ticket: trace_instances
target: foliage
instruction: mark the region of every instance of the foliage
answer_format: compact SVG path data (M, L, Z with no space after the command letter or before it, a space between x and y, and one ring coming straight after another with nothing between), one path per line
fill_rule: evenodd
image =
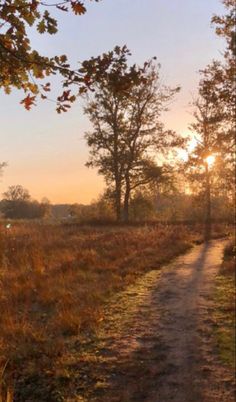
M98 201L94 201L89 205L85 205L75 204L70 207L70 215L75 218L76 222L83 223L94 223L98 222L102 223L109 222L113 222L115 219L114 212L113 208L111 204L105 197L101 197Z
M146 194L146 196L142 193L141 192L137 192L132 198L130 204L130 217L132 221L144 221L151 220L156 217L155 216L155 207L151 199Z
M40 95L41 99L48 99L48 93L51 89L50 82L44 81L50 76L59 73L63 80L63 87L68 88L75 84L79 89L72 94L70 89L64 89L61 95L57 97L56 105L58 113L67 111L71 104L81 92L85 92L89 85L90 77L87 73L85 65L82 62L82 67L74 71L70 66L66 55L47 57L40 54L36 49L32 48L30 37L30 31L36 28L39 34L47 34L52 35L56 34L58 30L57 19L52 14L53 11L66 12L71 12L76 15L83 15L86 11L84 1L74 0L69 0L57 1L51 3L46 0L1 0L0 6L0 86L8 95L13 88L25 91L25 97L21 102L28 111Z
M15 186L10 186L8 190L3 194L4 198L1 203L1 210L5 218L16 219L30 219L41 218L45 216L49 213L49 202L45 199L40 203L36 201L31 200L31 197L27 189L23 188L20 184Z
M90 97L85 111L93 125L93 131L86 133L85 137L90 148L90 159L87 165L98 168L99 173L103 175L115 202L117 220L128 219L128 213L130 198L133 190L143 185L164 180L165 171L160 162L158 166L150 154L155 151L156 155L164 154L170 148L181 144L176 134L169 130L165 130L163 125L160 121L161 112L165 110L168 103L179 89L166 87L160 84L159 73L159 66L152 60L145 62L143 66L128 65L129 50L125 47L116 47L113 51L102 57L112 60L103 75L98 76L93 88L94 92ZM97 61L94 66L97 68Z
M236 111L235 107L236 101L236 93L235 88L236 78L235 74L236 70L236 45L235 22L235 4L234 0L224 0L223 2L226 8L226 14L222 16L213 16L212 21L216 26L216 34L222 36L226 41L226 48L224 54L224 62L214 60L201 72L200 91L201 96L213 105L215 105L216 111L220 109L221 123L216 130L217 143L223 160L223 164L227 170L227 177L228 185L232 187L232 182L234 182L235 156L235 127Z
M212 197L219 198L228 197L229 203L232 198L228 183L228 168L225 160L224 153L222 153L221 143L219 140L219 133L222 127L222 123L224 116L220 103L214 102L212 98L201 94L202 87L200 82L199 95L197 100L193 102L194 110L194 115L195 121L191 124L190 128L195 136L197 143L195 147L184 164L184 170L185 176L189 181L191 190L196 194L201 197L205 211L204 211L206 226L206 237L210 236L210 229L212 217Z
M214 313L214 318L216 323L215 330L215 336L219 355L222 362L234 368L235 361L235 262L236 256L235 243L235 239L225 246L224 257L220 271L220 272L217 278L215 293L215 299L216 307Z
M202 195L205 209L206 233L210 231L212 208L212 196L214 192L219 196L224 197L227 193L228 199L234 200L232 185L234 181L235 149L235 93L234 89L235 83L235 33L234 29L235 13L234 2L231 0L224 1L228 13L224 17L214 16L212 20L217 26L216 33L226 38L227 46L224 55L224 62L213 61L206 69L201 72L202 76L199 85L199 97L194 103L195 111L194 113L195 121L191 126L192 131L196 136L197 144L185 165L185 173L191 181L197 183L197 193ZM214 158L212 167L208 158Z
M4 198L5 199L9 201L27 201L30 199L30 195L28 190L24 188L20 185L13 185L9 187L7 191L3 194Z

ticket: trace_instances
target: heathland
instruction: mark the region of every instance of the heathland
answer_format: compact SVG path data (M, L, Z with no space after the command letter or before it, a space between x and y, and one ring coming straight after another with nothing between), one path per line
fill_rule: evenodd
M95 339L97 331L104 319L104 306L118 292L124 289L150 270L160 270L161 266L194 245L203 241L202 229L200 225L166 225L160 224L133 226L86 226L66 224L54 225L26 222L14 223L7 225L3 222L1 226L0 257L1 261L0 280L0 358L2 395L10 398L13 393L17 401L63 401L59 389L65 389L63 381L68 381L67 374L66 359L72 344L77 343L77 354L84 353L84 345ZM219 226L214 228L213 237L219 237L229 233L229 228Z

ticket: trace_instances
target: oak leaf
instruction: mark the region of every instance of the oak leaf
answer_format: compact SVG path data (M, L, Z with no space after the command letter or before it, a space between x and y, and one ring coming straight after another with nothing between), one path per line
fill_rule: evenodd
M79 1L75 2L71 2L71 5L72 9L76 15L78 14L80 15L85 14L86 10L85 6Z
M35 100L36 96L30 96L30 94L29 94L19 103L22 104L23 104L26 110L30 110L32 105L35 105Z

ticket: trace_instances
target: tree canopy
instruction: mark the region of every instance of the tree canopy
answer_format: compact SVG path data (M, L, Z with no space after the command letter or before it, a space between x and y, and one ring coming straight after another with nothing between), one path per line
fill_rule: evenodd
M218 125L217 136L217 142L225 161L232 172L230 179L232 183L232 175L234 175L235 151L235 128L236 110L235 106L236 102L236 93L235 89L236 77L236 44L235 21L235 0L224 0L223 2L226 8L226 14L222 16L213 15L212 21L216 26L216 34L224 38L226 42L226 47L224 53L224 61L213 60L201 73L201 79L199 89L201 97L205 98L206 102L210 103L215 106L216 111L220 109L221 121L221 125Z
M235 75L236 67L235 62L236 50L235 41L236 37L235 32L235 5L233 0L224 0L223 2L226 7L226 14L222 16L213 15L212 21L216 26L216 34L222 36L226 41L226 47L223 56L223 61L213 60L205 69L201 71L201 77L198 90L198 99L194 101L194 105L195 109L194 113L195 121L191 126L192 132L196 134L197 144L185 165L185 173L191 183L195 183L195 192L201 196L205 207L206 235L209 235L210 231L212 203L212 196L215 195L223 197L227 197L232 200L232 188L234 183L235 169L235 104L236 100L235 95Z
M29 191L20 185L11 185L8 189L3 195L3 199L1 203L1 211L4 215L5 218L16 219L31 219L42 218L49 214L50 209L50 205L48 199L43 199L41 203L37 201L31 199Z
M90 83L90 78L83 63L81 68L75 70L71 68L68 59L66 55L57 55L50 57L45 56L39 53L36 49L32 48L30 37L31 28L36 27L38 34L44 34L55 35L58 30L57 18L53 15L53 11L57 10L63 13L67 12L71 12L76 15L81 15L86 12L85 1L73 0L66 0L51 2L47 0L0 0L0 86L8 95L14 87L25 92L25 96L21 102L28 111L35 103L37 98L47 99L51 88L48 77L59 73L62 78L62 93L57 96L56 103L56 108L58 112L67 111L71 104L79 94L87 90ZM69 88L75 85L76 89Z
M132 191L138 187L158 180L162 180L164 176L164 167L157 163L153 156L153 152L162 154L171 147L179 145L180 141L172 130L166 130L160 120L160 115L166 108L168 103L179 90L179 87L171 88L160 84L159 73L160 66L156 64L154 60L147 61L142 66L128 65L129 49L117 47L105 57L111 61L105 72L96 79L91 96L85 111L93 125L93 131L86 133L87 144L90 148L90 159L87 166L98 167L99 173L104 176L108 186L115 199L117 217L118 221L123 216L127 221L130 198Z
M190 128L195 135L197 135L197 143L185 164L185 175L191 183L195 185L194 192L201 196L204 209L206 228L205 232L206 238L210 238L211 226L212 193L216 180L217 182L216 168L216 164L220 162L219 151L219 147L217 135L218 129L221 122L221 110L206 98L200 96L193 104L194 108L194 115L195 121L191 124Z

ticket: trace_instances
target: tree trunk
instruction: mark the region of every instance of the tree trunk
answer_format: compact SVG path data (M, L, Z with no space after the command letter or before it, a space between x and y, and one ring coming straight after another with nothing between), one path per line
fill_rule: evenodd
M121 221L121 188L120 183L116 182L115 199L116 216L117 223Z
M118 148L118 138L119 136L116 123L116 119L114 122L114 165L115 185L115 202L116 214L116 218L117 222L121 222L121 181L119 165Z
M211 189L210 176L208 164L206 163L205 167L206 181L206 189L205 193L206 201L205 199L206 204L205 211L205 239L206 241L210 240L211 236L212 217L211 216Z
M124 220L127 224L129 221L129 210L130 194L131 190L130 185L129 173L128 175L127 173L125 182L126 184L124 200Z

